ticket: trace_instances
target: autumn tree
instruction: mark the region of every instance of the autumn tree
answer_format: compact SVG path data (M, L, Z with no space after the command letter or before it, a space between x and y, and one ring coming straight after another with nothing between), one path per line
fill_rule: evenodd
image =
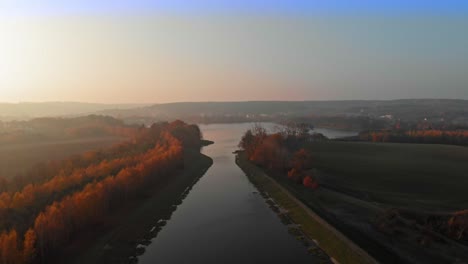
M281 134L277 133L265 137L260 143L256 143L256 146L251 156L250 155L250 160L269 169L278 169L283 170L287 165L287 160L289 156L289 152L284 144L284 140Z
M168 177L173 177L175 172L184 166L184 148L197 148L200 144L201 133L198 127L180 122L171 125L167 123L156 125L149 128L142 127L138 132L141 136L103 151L86 153L58 162L49 163L54 167L42 167L41 172L49 176L34 184L24 184L16 191L5 191L0 193L0 229L4 231L0 235L0 263L11 264L30 263L39 260L44 263L64 244L75 238L82 230L103 222L108 214L130 200L138 198L143 190L160 183ZM23 223L33 223L30 227ZM27 230L24 234L17 230Z
M24 237L23 246L23 262L26 263L32 263L34 260L36 256L36 243L37 237L35 232L33 229L29 229L26 233Z
M308 175L304 177L303 181L303 185L308 188L315 189L317 189L319 185L318 183L312 176Z
M249 130L244 134L238 146L245 151L249 160L258 165L268 169L273 169L279 172L287 172L287 177L291 180L299 184L304 184L304 180L307 175L307 170L311 169L313 164L311 152L304 147L307 142L313 138L309 133L309 127L305 124L294 124L282 129L285 130L272 134L268 134L261 128L257 128L256 132ZM312 181L312 178L307 178L306 182L307 186L311 186L315 188L316 182ZM298 147L298 145L303 147Z
M311 167L312 163L312 158L309 152L303 148L302 148L295 152L291 161L291 164L293 168L299 171L302 171Z
M253 154L256 146L255 145L256 139L252 132L252 130L248 129L242 137L241 140L238 145L241 149L245 150L248 157L251 157Z
M20 252L18 248L18 238L16 230L11 230L10 232L6 232L1 235L0 236L0 255L2 263L7 264L19 264L22 258Z
M293 168L292 169L288 171L287 175L288 179L292 180L294 182L299 184L302 183L304 175L305 174L301 171L296 170L298 169Z

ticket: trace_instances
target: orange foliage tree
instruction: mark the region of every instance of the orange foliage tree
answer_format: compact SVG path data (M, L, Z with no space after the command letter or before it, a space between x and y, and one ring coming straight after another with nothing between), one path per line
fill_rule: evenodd
M104 152L86 153L76 161L62 162L62 169L56 170L58 174L38 184L28 184L17 192L5 191L0 194L0 216L4 219L12 219L23 218L18 224L14 221L7 222L0 220L0 227L4 230L0 235L0 263L10 264L34 263L37 259L44 263L65 243L77 236L81 230L104 221L105 216L129 200L136 199L141 191L160 182L165 178L170 177L174 172L183 167L184 155L184 147L195 147L200 146L201 133L199 129L181 122L175 122L170 124L165 123L147 128L141 128L138 133L130 143L121 144ZM33 222L33 226L26 226L19 224ZM20 235L17 230L25 230ZM7 232L7 226L11 226ZM95 159L101 160L96 163Z
M252 130L248 130L242 138L238 146L244 150L249 160L258 165L267 169L279 172L287 172L287 177L291 180L299 184L303 184L314 189L318 187L318 183L311 178L310 176L306 177L307 171L311 169L313 164L312 156L309 150L301 146L314 140L314 135L309 135L308 130L300 127L297 131L287 128L286 132L269 134L262 128L257 127Z

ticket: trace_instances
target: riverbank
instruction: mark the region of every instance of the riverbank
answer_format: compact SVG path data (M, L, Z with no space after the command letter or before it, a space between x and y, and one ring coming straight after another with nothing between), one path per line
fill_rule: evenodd
M238 152L236 158L236 163L246 174L254 185L262 191L266 192L282 207L287 210L288 214L292 221L300 226L301 231L309 237L307 238L317 241L318 245L331 257L340 263L354 263L358 264L365 263L378 263L372 257L333 227L296 198L286 189L273 179L265 174L261 169L249 162L243 152Z
M205 173L213 163L212 159L198 152L189 150L184 153L185 168L158 187L150 188L141 194L141 198L124 206L109 216L104 225L98 226L81 234L79 238L72 244L63 249L63 253L55 259L54 263L85 263L89 264L98 263L136 263L136 257L144 252L144 245L151 243L151 239L155 237L165 222L177 208L193 186ZM88 241L95 241L93 244Z
M184 201L172 215L170 219L150 245L145 248L145 253L137 259L139 264L167 263L219 263L230 264L285 263L320 263L313 255L309 255L304 245L288 232L288 228L281 223L255 187L249 181L243 172L235 163L235 156L231 154L236 149L240 137L252 124L223 124L219 125L204 125L200 126L203 136L216 142L215 144L203 149L202 153L213 159L214 163L202 178L198 181Z

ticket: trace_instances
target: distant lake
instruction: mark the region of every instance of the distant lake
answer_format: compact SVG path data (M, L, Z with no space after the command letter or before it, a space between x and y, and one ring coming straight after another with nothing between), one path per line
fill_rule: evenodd
M250 122L241 124L213 124L200 126L205 138L216 143L203 149L203 153L214 160L214 164L197 183L172 215L171 218L146 249L145 253L138 258L140 263L145 264L162 263L166 264L179 263L314 263L314 259L306 253L306 248L291 235L274 212L267 205L256 189L236 164L233 151L237 150L237 145L244 132L253 126ZM356 133L326 129L314 130L331 138L356 135ZM263 123L264 128L271 130L277 125L269 123Z
M320 133L326 136L331 139L345 137L355 136L359 134L359 132L355 131L337 130L333 129L321 128L315 128L313 131L313 132Z

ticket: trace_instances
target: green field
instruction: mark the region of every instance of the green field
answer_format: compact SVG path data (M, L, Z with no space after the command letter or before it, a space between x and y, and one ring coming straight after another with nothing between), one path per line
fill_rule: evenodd
M468 208L468 197L465 192L468 185L468 148L456 146L440 145L376 143L348 142L334 142L312 142L308 148L312 149L319 178L326 184L345 191L360 193L373 200L391 205L407 207L414 207L433 210L452 210Z
M108 147L116 143L124 140L125 138L109 136L107 137L100 137L65 140L58 140L41 142L35 143L15 144L0 146L0 177L10 178L24 172L37 163L53 160L59 160L64 159L71 155L82 153L86 151L95 150Z
M307 206L379 261L383 263L451 263L458 259L468 259L468 248L465 242L457 242L446 236L444 229L432 224L431 219L443 224L447 222L453 212L468 208L468 197L465 190L468 185L468 148L456 146L440 145L406 144L324 141L308 143L303 147L311 151L314 160L312 172L322 187L312 190L288 180L283 171L266 171L269 175ZM317 236L321 232L316 230L310 236ZM423 238L428 240L430 245L421 243ZM397 217L393 218L390 212L397 212ZM431 231L429 237L426 232L428 227Z
M278 204L288 211L288 215L295 223L300 225L302 230L309 238L317 240L321 248L331 257L335 258L341 263L373 263L365 257L361 255L348 243L341 238L341 235L336 234L333 230L319 222L295 201L270 178L258 167L247 161L245 153L239 153L236 159L236 164L244 171L250 180L260 191L268 193Z

